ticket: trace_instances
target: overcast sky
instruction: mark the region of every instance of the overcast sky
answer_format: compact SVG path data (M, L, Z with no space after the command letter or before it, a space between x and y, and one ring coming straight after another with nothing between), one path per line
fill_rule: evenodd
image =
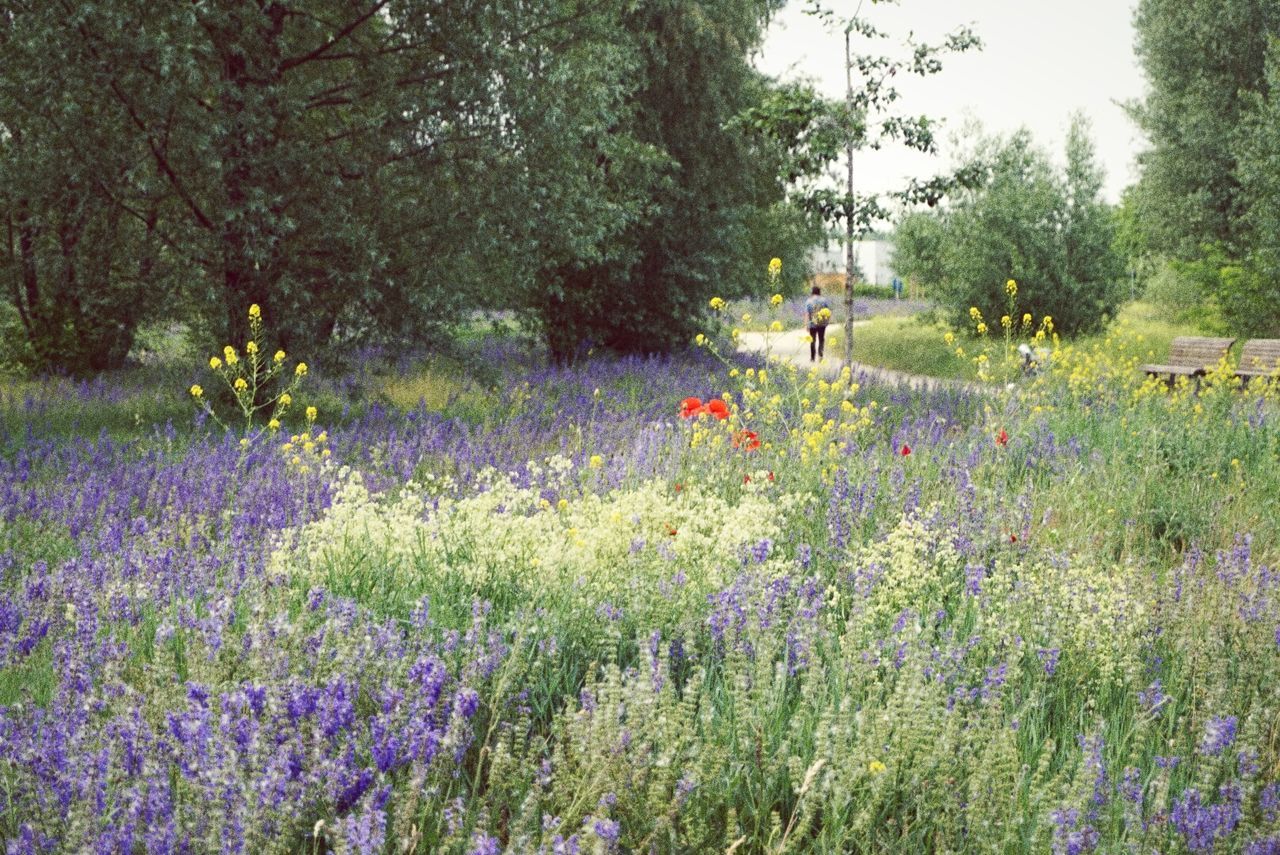
M1026 125L1038 143L1060 163L1070 114L1078 109L1090 118L1098 158L1106 171L1105 196L1115 202L1123 188L1135 180L1134 155L1142 145L1141 136L1117 103L1142 97L1144 81L1134 56L1132 18L1135 0L901 0L901 5L863 3L863 13L897 38L880 45L901 44L910 31L919 39L933 42L958 25L969 25L983 41L983 50L945 58L943 71L930 77L901 80L901 112L944 119L940 157L928 158L893 145L855 160L859 188L864 191L896 189L907 175L921 176L947 168L955 151L949 136L963 126L967 116L980 120L986 131L1005 133ZM793 0L772 23L756 67L773 76L811 78L826 96L844 97L843 34L825 31L818 21L802 13L805 3ZM838 14L849 15L858 6L856 0L827 0Z

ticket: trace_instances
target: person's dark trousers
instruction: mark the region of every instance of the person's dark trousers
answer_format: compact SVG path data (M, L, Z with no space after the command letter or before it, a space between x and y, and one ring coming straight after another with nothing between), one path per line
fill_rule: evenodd
M810 340L810 348L811 362L818 358L822 358L824 354L825 338L825 325L821 326L809 326Z

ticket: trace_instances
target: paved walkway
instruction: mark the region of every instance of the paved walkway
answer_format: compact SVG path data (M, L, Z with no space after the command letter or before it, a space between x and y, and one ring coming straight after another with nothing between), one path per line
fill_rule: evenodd
M825 359L815 364L809 361L808 330L801 328L774 333L758 332L740 332L737 351L744 353L767 354L793 363L802 369L816 368L827 379L836 379L844 365L842 343L837 353L831 346L830 333L842 331L842 324L830 324L827 330L828 335ZM944 389L960 389L970 391L989 391L989 387L956 379L930 377L854 362L850 366L855 377L860 382L866 380L889 385L904 385L913 389L939 390ZM866 325L869 321L854 321L853 328Z

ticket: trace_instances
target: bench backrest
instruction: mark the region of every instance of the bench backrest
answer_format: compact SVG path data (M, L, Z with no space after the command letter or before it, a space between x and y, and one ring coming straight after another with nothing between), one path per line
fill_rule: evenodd
M1252 339L1244 343L1238 368L1250 370L1272 372L1280 366L1280 339Z
M1224 357L1236 339L1229 338L1186 337L1176 337L1171 344L1168 363L1174 365L1197 367L1210 367L1215 365Z

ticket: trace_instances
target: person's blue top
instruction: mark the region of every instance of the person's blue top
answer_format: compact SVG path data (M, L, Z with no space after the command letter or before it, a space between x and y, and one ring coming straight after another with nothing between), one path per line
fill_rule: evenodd
M807 321L809 326L825 326L827 322L815 323L815 317L820 310L825 309L830 310L830 304L826 297L821 295L811 295L806 300L804 304Z

